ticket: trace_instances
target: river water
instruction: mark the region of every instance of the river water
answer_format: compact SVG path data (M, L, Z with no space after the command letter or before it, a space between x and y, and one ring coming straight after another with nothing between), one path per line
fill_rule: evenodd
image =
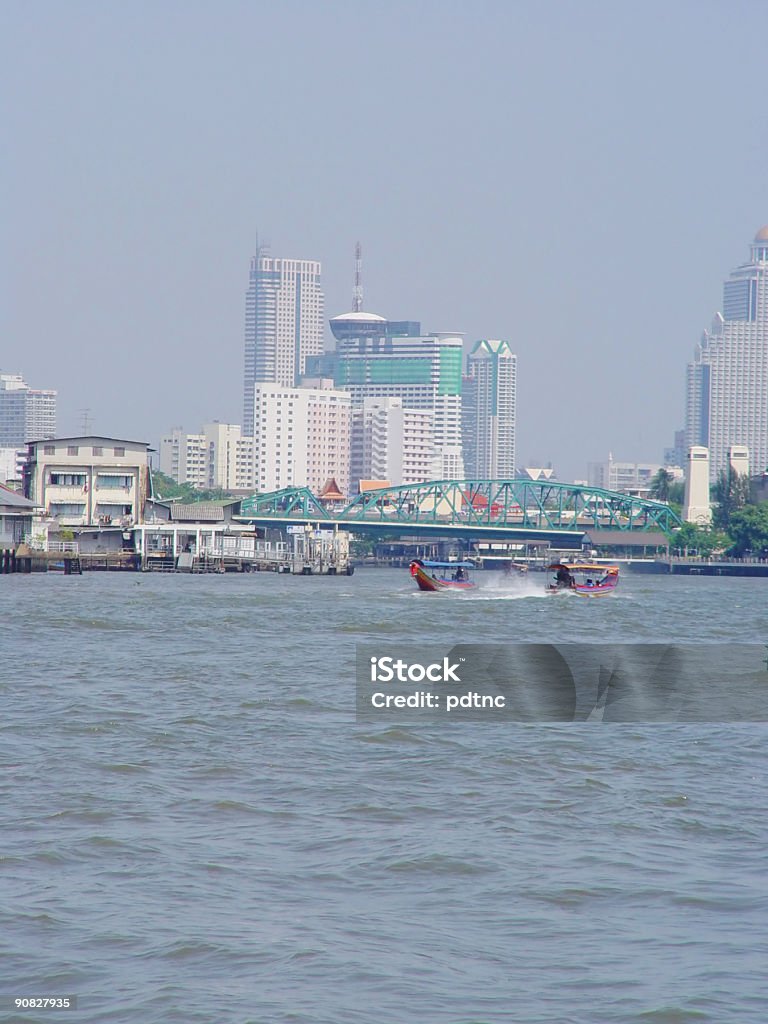
M7 1021L129 1022L134 1024L518 1024L763 1024L768 1017L767 732L761 723L526 724L480 721L396 725L355 720L355 643L703 643L768 643L768 581L623 575L617 595L601 601L542 598L543 577L518 587L488 573L472 595L419 595L405 570L360 570L352 577L104 575L5 577L0 583L2 830L0 842L0 978ZM77 995L77 1010L13 1012L12 997Z

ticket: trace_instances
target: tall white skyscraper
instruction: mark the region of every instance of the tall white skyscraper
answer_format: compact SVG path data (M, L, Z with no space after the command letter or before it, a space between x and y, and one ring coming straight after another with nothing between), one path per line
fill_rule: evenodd
M323 352L324 298L321 288L321 265L318 261L289 259L268 256L261 253L251 260L249 286L246 298L244 372L244 400L243 433L253 436L254 424L254 383L276 383L289 387L295 386L305 371L306 357L319 355Z
M462 429L465 467L468 476L474 478L511 479L515 476L517 358L505 340L479 340L467 359L467 375L463 383L462 410Z
M716 314L710 330L704 332L688 367L686 411L686 443L688 447L702 446L710 452L709 472L712 479L728 464L728 449L734 445L747 446L755 473L768 469L768 225L759 230L751 246L750 261L734 270L724 285L723 310Z
M27 442L41 440L54 437L56 433L56 390L32 390L19 374L0 374L0 448L18 448Z

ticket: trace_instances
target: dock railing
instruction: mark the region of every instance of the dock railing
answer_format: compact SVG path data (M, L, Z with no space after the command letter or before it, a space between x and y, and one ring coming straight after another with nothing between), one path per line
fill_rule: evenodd
M47 550L52 553L79 554L79 543L74 541L48 541Z
M23 542L31 551L79 555L79 543L75 541L55 541L49 540L44 534L27 534L24 538Z

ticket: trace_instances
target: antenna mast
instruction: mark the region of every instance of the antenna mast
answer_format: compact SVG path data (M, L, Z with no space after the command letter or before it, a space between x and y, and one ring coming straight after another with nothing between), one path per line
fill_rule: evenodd
M269 241L261 238L257 229L255 240L255 258L258 267L261 258L268 255L270 250L270 245Z
M361 245L359 240L356 245L355 254L355 283L353 291L353 311L357 313L361 312L363 308L363 293L361 276L362 254Z

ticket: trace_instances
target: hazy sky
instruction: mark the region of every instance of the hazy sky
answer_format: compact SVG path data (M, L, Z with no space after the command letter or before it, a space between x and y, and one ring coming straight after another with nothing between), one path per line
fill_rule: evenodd
M395 319L420 319L426 330L508 339L519 356L518 463L553 462L561 477L585 475L586 462L607 457L657 461L684 418L684 372L696 340L720 304L723 278L741 261L757 228L768 221L768 85L765 57L768 5L762 0L631 2L476 2L375 0L294 2L6 2L0 26L5 222L0 370L24 373L31 386L59 389L59 433L77 433L86 407L94 431L156 442L174 424L193 432L211 418L241 422L244 297L257 231L276 255L322 260L328 316L350 309L355 241L363 242L365 308Z

